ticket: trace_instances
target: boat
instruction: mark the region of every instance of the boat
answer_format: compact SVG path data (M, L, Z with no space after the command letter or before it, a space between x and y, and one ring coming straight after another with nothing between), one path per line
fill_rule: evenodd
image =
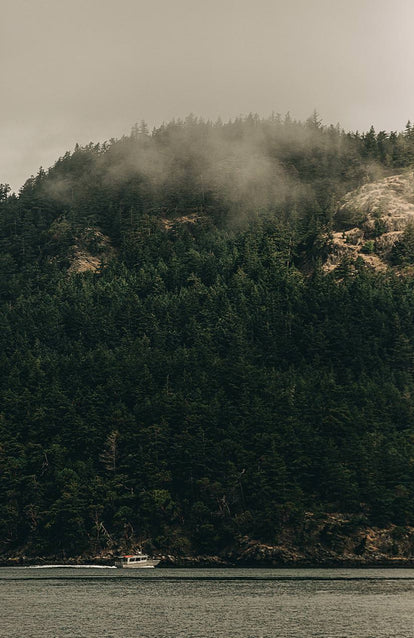
M141 552L137 553L139 554L124 555L117 558L114 565L118 568L154 568L160 561L159 559L155 559Z

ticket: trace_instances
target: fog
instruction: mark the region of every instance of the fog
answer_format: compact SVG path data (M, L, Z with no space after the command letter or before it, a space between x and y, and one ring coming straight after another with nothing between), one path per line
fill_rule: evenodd
M79 149L80 154L85 153L85 164L81 163L81 175L76 167L76 152L74 156L75 169L72 173L65 170L65 163L56 163L44 185L49 196L70 208L79 191L94 183L110 189L134 183L149 208L163 209L165 204L173 216L176 205L182 213L188 206L193 213L197 201L196 209L203 210L207 201L221 202L231 209L237 217L250 210L270 210L289 200L298 199L310 193L296 176L294 170L286 171L283 164L283 149L293 147L304 152L317 149L328 151L330 146L337 146L338 140L336 136L332 140L319 129L313 130L310 126L293 123L286 125L276 117L265 121L254 117L234 121L226 124L206 122L191 115L184 120L173 121L149 134L143 123L127 137L99 148Z
M214 120L219 117L226 119L251 112L266 116L274 111L305 120L316 107L326 124L340 122L345 129L366 130L372 124L378 129L401 130L409 118L414 119L414 84L410 81L414 60L411 31L414 20L414 5L408 0L257 0L254 4L243 0L211 0L207 3L196 0L70 0L1 0L2 24L0 36L0 58L2 85L0 132L0 182L8 182L15 190L42 165L47 168L77 142L83 144L128 134L134 122L145 119L151 128L171 119L191 113ZM259 161L254 159L246 174L253 174Z

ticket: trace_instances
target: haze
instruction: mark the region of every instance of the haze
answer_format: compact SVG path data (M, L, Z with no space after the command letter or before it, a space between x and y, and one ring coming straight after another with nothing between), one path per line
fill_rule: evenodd
M0 140L0 181L17 189L42 166L47 168L76 143L84 144L129 134L132 125L143 118L151 126L192 113L207 119L226 119L253 112L265 116L275 111L305 120L316 107L325 123L340 123L345 129L366 130L372 123L376 129L401 130L410 118L414 121L413 44L414 4L409 0L235 0L174 0L0 0L2 23L0 37L1 101Z

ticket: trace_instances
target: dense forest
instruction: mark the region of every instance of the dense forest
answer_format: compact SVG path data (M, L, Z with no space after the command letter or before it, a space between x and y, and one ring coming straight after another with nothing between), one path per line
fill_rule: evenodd
M346 133L338 127L322 125L316 112L304 123L276 115L266 119L253 115L228 122L206 122L192 116L149 131L145 123L134 126L130 136L69 151L47 171L41 169L14 195L6 184L0 187L1 296L0 401L0 555L74 555L143 545L151 551L181 554L218 553L245 537L275 544L286 525L300 533L305 513L345 512L372 526L414 524L414 278L391 269L381 273L345 260L329 274L323 268L333 227L347 222L337 219L338 202L344 194L370 180L404 171L414 165L414 129L409 122L403 132ZM92 254L96 267L82 269L75 265ZM407 261L410 245L393 252Z

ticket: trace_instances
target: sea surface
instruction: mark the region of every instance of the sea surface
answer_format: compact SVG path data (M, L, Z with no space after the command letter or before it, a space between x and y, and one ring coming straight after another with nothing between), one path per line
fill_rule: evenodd
M303 638L313 637L336 638L414 638L414 569L173 569L119 570L112 568L56 567L29 567L0 568L0 637L11 638L74 638L78 637L155 638Z

